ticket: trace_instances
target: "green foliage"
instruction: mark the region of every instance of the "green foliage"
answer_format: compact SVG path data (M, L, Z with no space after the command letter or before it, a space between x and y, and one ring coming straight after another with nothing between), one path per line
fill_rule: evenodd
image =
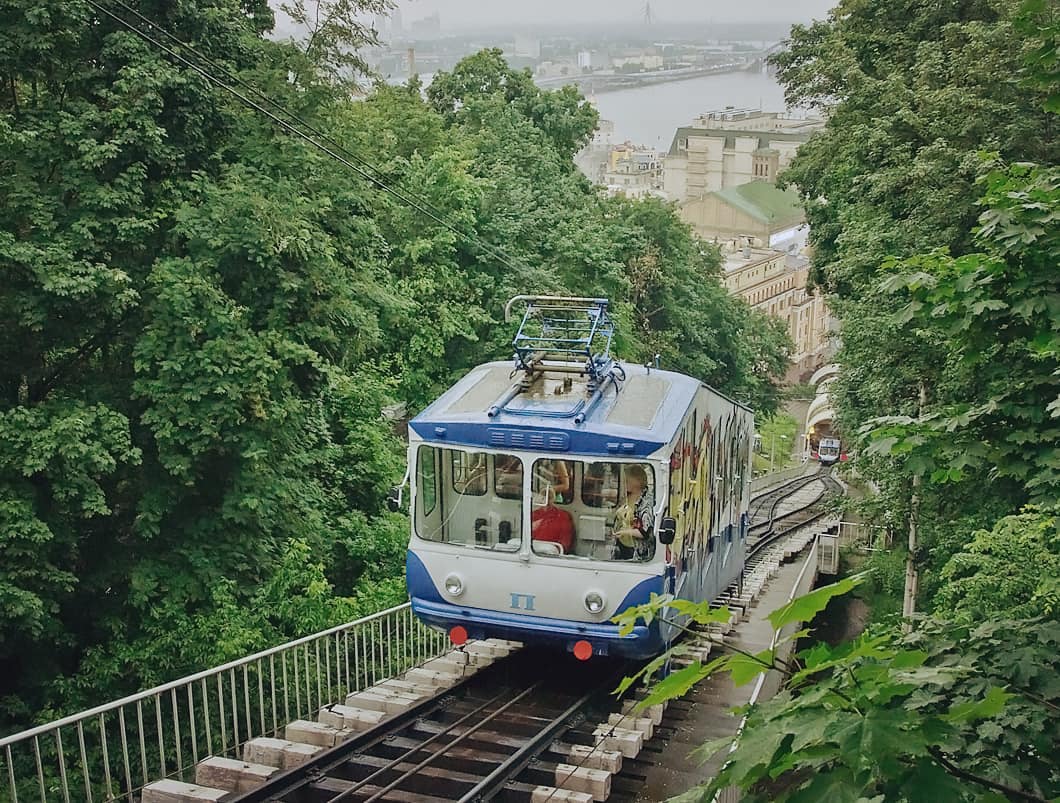
M918 490L922 546L914 557L921 574L922 606L930 608L945 565L975 531L1019 510L1029 500L1051 503L1058 491L1056 393L1059 364L1056 349L1057 309L1057 119L1050 104L1056 93L1056 10L1035 0L928 5L869 1L842 3L826 21L793 29L788 49L775 57L790 100L829 108L827 129L800 150L785 178L800 189L812 228L815 280L830 293L829 304L842 320L841 374L830 387L840 427L850 440L860 437L856 470L879 491L870 515L897 535L906 531L913 476L924 479Z
M382 411L399 402L413 413L479 361L510 356L511 328L498 319L507 297L529 291L609 296L626 328L619 354L637 361L654 356L770 411L786 364L786 337L720 288L718 253L698 242L670 205L604 199L575 169L571 156L593 133L597 113L574 89L544 92L488 50L437 77L427 103L418 85L377 88L354 103L360 46L373 40L364 15L387 8L386 0L291 1L285 10L309 31L301 42L271 40L273 12L264 0L196 0L175 5L137 4L139 10L377 167L379 180L422 197L445 226L271 124L83 2L44 3L0 1L0 213L0 260L5 272L0 341L0 685L7 727L17 728L39 710L71 710L391 603L400 597L407 522L382 511L385 489L402 475L403 444Z
M309 5L303 0L292 0L280 3L280 8L300 30L305 31L304 39L298 43L307 64L315 67L317 74L323 74L336 81L349 81L369 70L359 51L362 47L379 45L378 32L361 21L366 17L389 11L393 6L392 0L317 0Z
M641 709L658 702L681 696L697 682L718 671L729 671L736 685L744 685L766 671L781 666L776 647L800 637L801 631L780 637L781 632L793 624L809 621L825 608L833 597L847 593L865 580L865 575L856 575L833 584L827 585L793 600L770 614L769 619L778 635L774 647L753 655L736 650L704 665L697 662L660 680L651 691L649 697L637 704ZM627 635L639 623L650 624L657 618L683 628L729 621L733 613L726 607L715 608L708 602L693 602L668 595L651 594L649 602L624 609L612 619L619 627L619 635ZM650 677L672 657L686 654L685 645L678 644L622 681L617 691L621 693L632 686L638 679Z
M1046 410L1057 364L1049 344L1057 319L1049 300L1056 292L1054 227L1042 226L1055 215L1056 118L1046 111L1055 42L1055 16L1042 4L1008 0L927 6L919 3L843 2L826 21L793 29L788 50L775 57L790 100L829 107L827 129L801 149L785 177L803 194L815 247L815 280L833 294L829 302L843 322L842 373L832 388L842 429L851 435L872 428L882 459L858 465L877 486L908 491L908 476L919 473L940 484L972 483L985 506L1003 498L1011 511L1032 495L1044 499L1055 492L1055 429ZM941 514L949 492L922 492L922 510L929 518ZM928 393L922 421L917 403L921 382ZM983 149L993 151L995 162L984 163ZM1009 306L1008 293L1018 296L1016 307Z
M753 468L756 473L766 473L772 470L779 471L797 463L792 456L793 450L798 438L799 422L792 416L785 413L779 413L763 421L756 420L758 433L761 437L760 450L753 455Z
M466 117L482 121L496 105L506 106L525 118L546 135L558 155L567 162L590 140L598 122L598 114L573 86L566 86L554 91L541 90L534 83L530 70L513 70L507 64L500 49L486 49L464 59L451 72L441 71L435 75L427 91L428 99L435 110L454 121Z
M927 621L915 632L904 636L895 630L862 637L834 648L819 642L786 662L772 649L751 656L720 643L729 652L704 665L695 662L655 683L641 707L682 696L698 681L718 671L728 671L735 686L746 685L766 671L781 672L788 687L773 698L745 708L746 721L735 751L710 783L677 799L708 802L721 790L736 785L749 801L874 800L878 801L1045 799L1060 793L1060 776L1053 746L1060 737L1060 721L1053 715L1060 700L1060 684L1056 683L1060 629L1055 620L998 620L976 625ZM802 636L807 630L780 638L782 628L811 620L834 598L855 588L865 578L857 576L817 589L772 612L768 618L777 630L778 644ZM615 617L624 625L662 615L682 614L701 624L727 617L728 612L661 597ZM700 762L731 748L732 737L711 741L695 751ZM648 676L664 664L665 655L644 670ZM625 691L636 679L628 677L618 691Z
M910 636L858 640L835 651L821 644L799 655L804 683L813 675L813 685L789 689L751 709L735 760L725 767L700 799L706 800L712 791L734 784L747 791L749 800L814 800L827 788L836 800L961 800L1046 799L1058 793L1054 744L1060 733L1050 710L1060 698L1055 679L1058 630L1055 622L1004 620L975 627L931 623Z
M879 490L860 510L895 535L904 533L918 495L920 540L912 560L920 572L923 606L952 621L921 616L911 633L880 626L848 645L816 644L777 669L789 684L777 697L749 708L737 751L710 785L681 799L709 801L720 788L737 785L748 800L994 801L1055 799L1060 793L1057 662L1057 586L1058 398L1058 185L1056 12L1048 2L1004 0L938 4L853 0L841 2L826 21L794 27L788 49L774 57L791 102L829 109L827 129L802 148L784 178L800 188L815 244L815 280L827 290L843 324L842 373L831 388L843 432L864 438L856 469ZM869 558L877 600L902 588L906 555L901 548ZM743 656L735 667L740 681L772 656ZM729 746L721 741L698 752L704 759ZM1020 510L1029 498L1043 505Z
M973 533L971 540L962 550L951 557L942 570L942 585L934 601L937 614L967 624L1001 616L1017 618L1039 615L1056 616L1060 613L1060 526L1055 510L1044 511L1031 508L1020 514L1003 518L990 530L979 530Z
M960 481L971 471L989 464L998 476L1015 479L1039 499L1055 499L1060 489L1060 400L1056 389L1060 374L1060 282L1055 269L1060 257L1060 241L1054 219L1060 212L1060 170L1019 165L990 171L982 180L987 189L978 237L988 250L955 258L939 252L884 266L897 271L884 283L884 290L906 294L910 300L899 313L899 323L941 334L973 391L916 418L884 417L865 424L873 452L906 453L913 468L929 474L934 482Z

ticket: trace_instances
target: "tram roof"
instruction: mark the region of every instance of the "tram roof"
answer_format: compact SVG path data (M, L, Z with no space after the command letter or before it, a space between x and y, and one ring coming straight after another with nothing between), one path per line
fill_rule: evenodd
M563 416L585 395L585 377L576 378L565 388L562 380L572 374L548 371L491 418L487 412L523 378L521 372L513 372L512 362L494 362L477 366L410 422L410 426L420 437L433 442L499 448L645 457L670 442L702 383L682 374L636 365L622 365L627 377L617 391L613 383L607 386L599 402L588 409L584 422L576 424L573 415Z

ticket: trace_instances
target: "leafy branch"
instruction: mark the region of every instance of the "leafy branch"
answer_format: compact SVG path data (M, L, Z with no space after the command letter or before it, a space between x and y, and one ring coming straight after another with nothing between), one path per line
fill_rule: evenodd
M792 793L816 789L826 776L838 799L866 796L922 775L942 800L964 798L964 781L1023 800L1045 801L1037 790L1020 788L990 776L973 756L960 763L965 734L976 731L975 723L988 723L978 730L991 735L998 728L994 723L1011 707L1037 696L1051 709L1056 693L1011 682L1008 674L985 676L951 653L970 640L967 634L948 640L940 658L924 647L924 639L936 636L932 625L906 638L887 633L866 636L836 649L819 643L790 662L778 661L775 646L807 634L805 629L782 639L781 632L799 622L812 620L834 597L850 591L865 579L862 574L822 587L775 610L768 617L775 630L774 647L756 654L726 643L727 654L703 664L695 662L654 683L638 709L681 696L702 679L727 670L736 686L744 685L765 672L777 671L784 675L787 688L776 698L744 709L749 719L735 751L717 777L701 791L703 799L732 784L748 792L784 776ZM707 625L728 620L729 610L661 595L614 618L625 633L638 623L668 625L688 634L696 632L689 623ZM670 658L688 652L679 644L620 685L618 693L663 668ZM713 741L696 751L702 761L731 746L730 738ZM1048 644L1056 629L1032 632ZM995 637L995 630L979 632L978 637ZM785 793L770 800L787 800Z

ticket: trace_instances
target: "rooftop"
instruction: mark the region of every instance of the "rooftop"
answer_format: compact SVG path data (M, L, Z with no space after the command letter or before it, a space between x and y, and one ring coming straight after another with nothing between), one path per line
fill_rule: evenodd
M785 141L800 143L807 141L813 133L824 125L824 121L818 118L786 118L774 113L758 113L754 116L739 115L722 119L708 116L715 113L699 116L692 125L678 128L673 138L668 152L670 156L680 155L677 142L682 139L724 137L728 148L734 147L736 137L758 137L758 148L770 148L770 142Z
M727 274L739 270L759 265L779 257L785 256L785 252L773 249L751 248L743 250L737 250L725 253L724 269Z
M617 392L613 383L607 386L599 403L591 407L583 423L575 424L573 418L562 415L587 395L584 376L568 384L563 381L572 374L544 370L527 391L516 396L492 417L487 413L522 377L521 372L513 377L512 362L492 362L478 366L410 422L410 427L424 439L470 445L485 443L516 448L534 448L536 439L548 444L554 437L569 438L571 451L607 453L609 442L628 444L627 454L645 456L668 443L702 383L682 374L623 363L626 376Z
M804 213L797 193L790 190L781 190L768 181L753 181L748 183L722 189L708 194L719 198L758 221L779 228L795 225L804 222Z

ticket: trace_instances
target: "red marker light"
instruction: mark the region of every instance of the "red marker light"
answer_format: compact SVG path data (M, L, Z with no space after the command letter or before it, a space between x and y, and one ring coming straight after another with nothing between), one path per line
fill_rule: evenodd
M593 651L593 647L588 641L580 640L573 645L573 654L578 660L585 661L592 657Z
M467 642L469 637L466 629L462 626L453 626L449 632L449 636L452 643L457 646L462 646Z

